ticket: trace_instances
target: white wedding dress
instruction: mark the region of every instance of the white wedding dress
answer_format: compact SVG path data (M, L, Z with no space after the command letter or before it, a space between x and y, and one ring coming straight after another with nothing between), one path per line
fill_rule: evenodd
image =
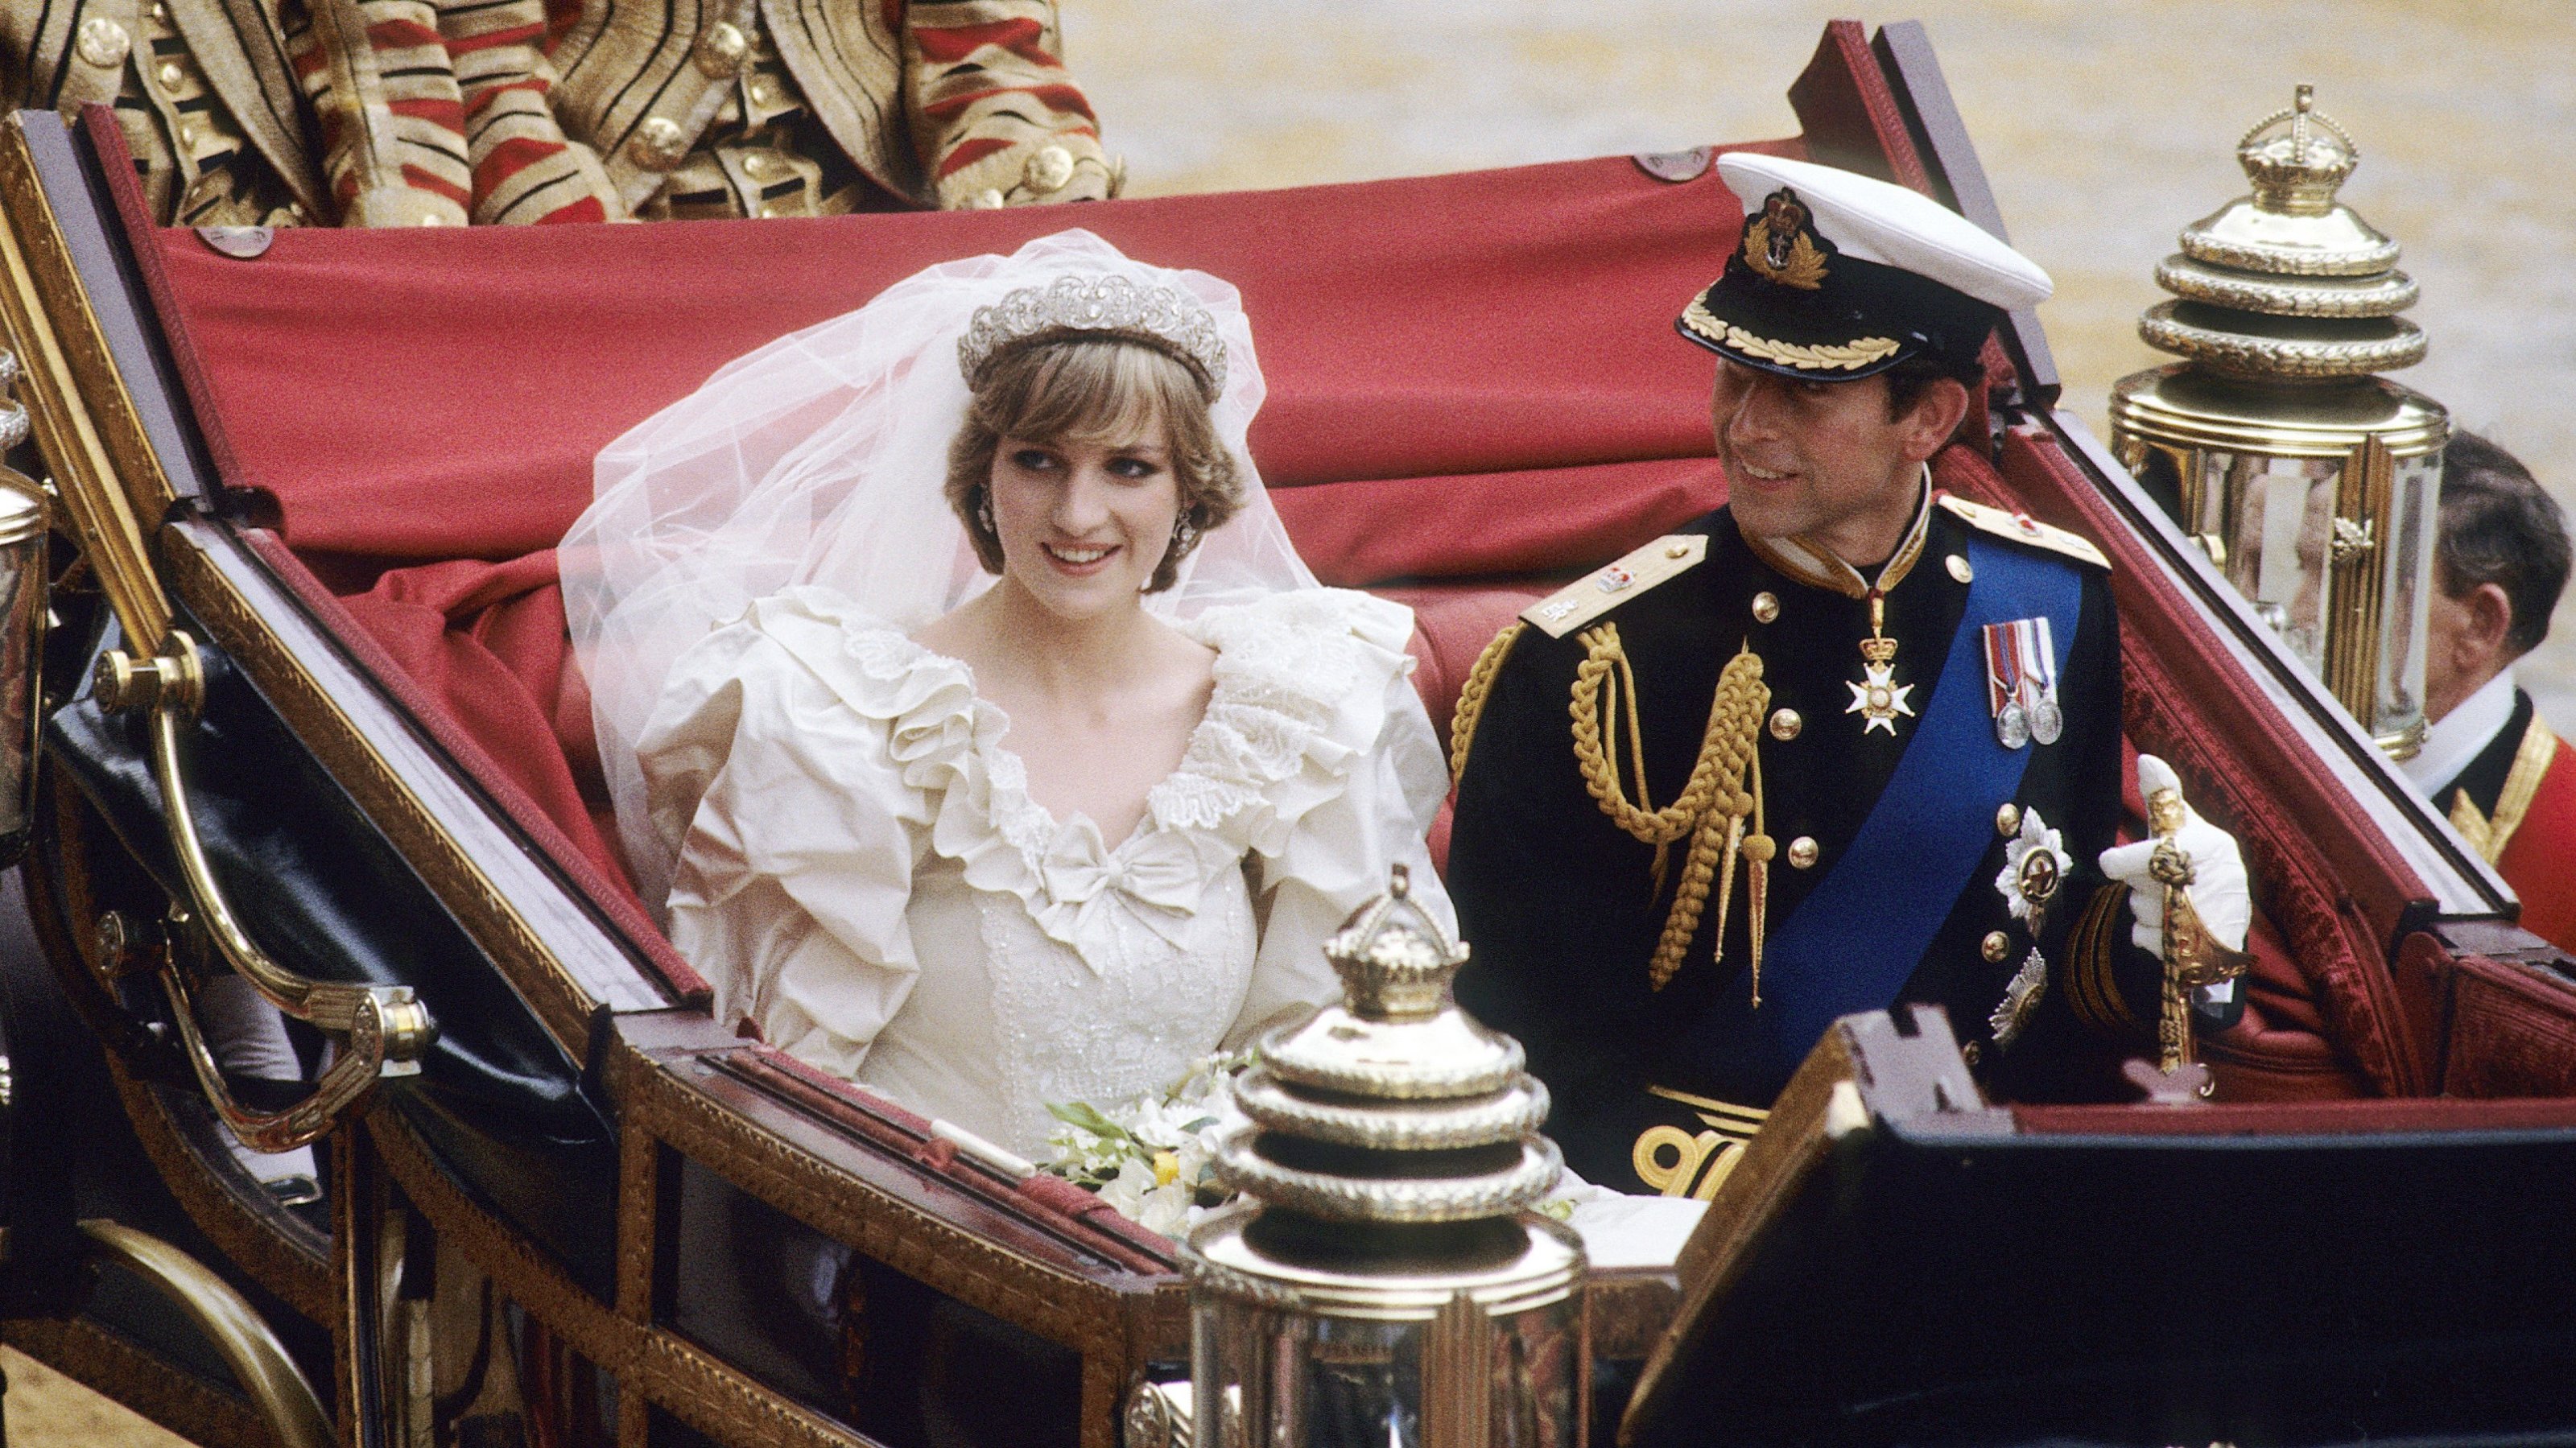
M1408 610L1357 592L1309 587L1206 611L1175 626L1217 652L1212 698L1177 770L1154 787L1136 833L1113 845L1087 817L1058 820L1031 798L1001 710L978 696L967 665L928 650L828 588L806 584L764 598L680 656L638 744L654 833L677 860L667 907L670 938L714 984L717 1020L753 1023L771 1045L1025 1155L1042 1156L1053 1102L1115 1106L1175 1082L1197 1056L1240 1045L1276 1017L1340 995L1320 945L1404 863L1420 900L1455 929L1423 841L1448 775L1411 692Z

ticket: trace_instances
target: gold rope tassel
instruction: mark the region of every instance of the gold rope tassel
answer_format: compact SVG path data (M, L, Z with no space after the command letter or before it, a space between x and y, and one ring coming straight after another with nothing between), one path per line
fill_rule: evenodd
M1463 776L1475 732L1496 674L1527 625L1517 619L1492 638L1475 661L1462 684L1450 727L1450 759L1454 784Z
M1634 681L1614 624L1605 623L1580 635L1587 655L1577 669L1570 701L1575 753L1588 790L1605 815L1630 836L1655 847L1660 851L1688 835L1690 844L1671 910L1650 965L1650 983L1660 991L1677 970L1703 916L1710 884L1719 885L1717 928L1720 956L1731 902L1735 858L1744 853L1755 866L1768 866L1769 840L1761 831L1759 796L1743 787L1749 770L1759 790L1757 739L1769 696L1760 659L1746 647L1728 662L1720 674L1700 751L1681 796L1659 811L1644 800L1642 743L1634 703ZM1605 744L1601 717L1612 710L1624 715L1641 799L1631 802L1618 775L1615 737ZM1749 869L1748 905L1757 910L1767 893L1765 873ZM1622 685L1629 696L1624 711L1614 694ZM1604 688L1613 689L1614 699L1602 699Z

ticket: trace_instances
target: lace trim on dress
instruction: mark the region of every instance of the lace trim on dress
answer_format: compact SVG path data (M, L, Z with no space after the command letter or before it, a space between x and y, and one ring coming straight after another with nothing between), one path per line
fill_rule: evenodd
M808 630L760 623L862 716L887 722L889 756L907 787L923 791L932 806L931 848L957 863L974 889L1017 896L1046 936L1080 952L1086 939L1104 939L1097 913L1110 910L1177 945L1215 872L1238 867L1247 851L1276 857L1303 816L1340 793L1385 726L1387 689L1413 667L1404 647L1413 627L1408 609L1354 591L1310 588L1208 611L1182 629L1217 652L1211 700L1174 773L1152 787L1138 831L1112 849L1085 816L1059 821L1028 794L1025 764L1003 744L1008 717L975 694L970 668L922 646L826 588L789 590L753 608L801 614L838 630L837 659L819 656Z

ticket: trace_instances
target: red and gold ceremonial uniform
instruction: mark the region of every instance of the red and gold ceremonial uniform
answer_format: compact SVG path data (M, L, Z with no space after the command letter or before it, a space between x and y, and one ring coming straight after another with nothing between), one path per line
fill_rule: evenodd
M502 223L741 216L763 217L1105 197L1113 182L1088 102L1064 68L1053 0L694 0L647 7L574 0L307 0L311 23L290 35L325 138L325 166L344 213L366 224Z
M289 52L272 0L55 0L47 3L0 3L0 98L12 107L74 112L89 104L112 106L138 171L146 206L156 221L179 225L290 225L329 219L333 213L308 136Z
M2517 690L2513 716L2457 779L2434 796L2456 828L2503 876L2522 899L2521 925L2563 949L2576 950L2576 873L2568 863L2576 857L2576 749L2557 737L2540 718L2529 695Z
M186 225L327 223L394 226L815 215L859 210L969 206L1103 198L1117 187L1088 100L1063 66L1054 0L687 0L647 8L595 0L58 0L52 5L0 5L0 87L13 104L69 112L92 102L116 107L156 219Z

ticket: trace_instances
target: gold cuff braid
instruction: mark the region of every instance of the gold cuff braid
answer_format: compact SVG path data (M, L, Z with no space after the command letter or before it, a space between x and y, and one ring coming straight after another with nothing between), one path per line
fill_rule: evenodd
M1517 619L1491 639L1474 662L1461 687L1450 725L1450 760L1453 784L1463 777L1475 731L1495 677L1527 625Z
M2143 1024L2120 992L2113 969L2119 909L2127 894L2126 887L2114 884L2100 887L2071 932L2065 974L2069 1004L2081 1023L2105 1037L2133 1041L2147 1034Z
M1668 846L1689 837L1683 873L1650 965L1650 982L1658 991L1672 979L1703 917L1710 885L1719 889L1713 961L1722 960L1725 929L1731 906L1735 860L1746 860L1754 1000L1759 1004L1759 968L1767 904L1767 869L1775 848L1763 825L1757 740L1769 697L1760 658L1744 648L1721 671L1700 750L1682 793L1671 805L1657 811L1648 795L1634 677L1614 623L1604 623L1579 635L1587 654L1576 670L1570 701L1574 752L1588 791L1606 816L1625 833L1655 847L1659 890ZM1617 727L1604 734L1604 713L1624 724L1637 795L1632 802L1619 776Z

